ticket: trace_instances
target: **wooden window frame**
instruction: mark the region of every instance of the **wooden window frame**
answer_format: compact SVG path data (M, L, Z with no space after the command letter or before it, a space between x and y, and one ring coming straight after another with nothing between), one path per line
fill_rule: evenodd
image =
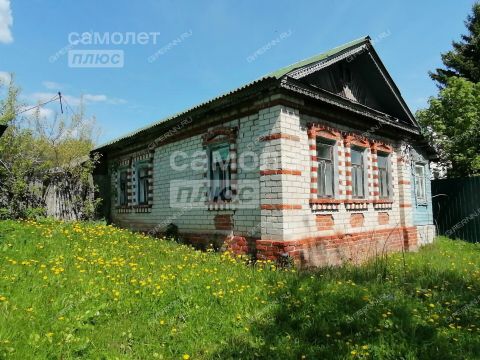
M353 145L350 150L351 156L351 162L352 184L352 198L356 200L366 200L368 197L368 181L367 172L368 166L366 163L366 150L368 149L362 147ZM357 166L360 166L361 171L362 187L362 195L360 196L355 194L356 187L354 181L354 173ZM360 154L361 164L358 165L353 163L353 153L354 151Z
M385 152L379 151L377 154L378 181L378 195L379 199L384 200L388 200L393 198L392 174L391 161L391 154ZM386 176L385 178L387 183L386 185L387 195L385 196L382 195L382 182L381 169L379 165L378 158L385 158L385 168Z
M414 182L415 190L414 188L415 194L416 204L419 205L427 205L427 194L426 173L426 163L416 162L414 164ZM419 197L417 192L419 187L419 176L417 176L417 168L423 169L422 170L422 174L421 178L423 193L423 197Z
M208 201L217 203L222 202L230 202L233 200L233 196L231 184L232 173L231 172L231 166L230 145L227 141L223 141L208 145L208 180L209 184L208 191ZM225 163L221 164L218 162L213 162L214 151L224 147L228 149L228 154ZM217 170L217 166L221 168L220 174L224 174L218 179L214 178L214 175ZM221 191L217 194L217 187L215 187L215 181L217 180L221 183L220 187Z
M118 199L118 206L122 207L126 207L129 206L128 195L129 191L128 186L128 174L129 170L127 167L123 167L118 169L118 191L117 195ZM122 189L122 174L125 174L124 180L125 182L123 191ZM122 201L122 196L123 194L124 202L122 202Z
M322 199L335 199L338 195L338 186L335 185L338 181L338 163L336 155L337 150L336 141L318 136L316 139L317 153L316 151L317 159L317 198ZM327 176L326 171L322 176L321 172L322 168L326 169L327 161L329 161L331 168L331 185L332 189L331 194L332 195L322 194L320 185L321 177L325 177L325 181ZM324 159L320 158L318 150L319 150L319 146L328 146L330 149L331 159Z
M136 167L136 189L137 205L143 206L149 204L150 177L149 172L150 167L148 162L139 162ZM141 187L142 181L145 187L144 192L144 201L141 201ZM144 176L140 176L142 169L146 172Z

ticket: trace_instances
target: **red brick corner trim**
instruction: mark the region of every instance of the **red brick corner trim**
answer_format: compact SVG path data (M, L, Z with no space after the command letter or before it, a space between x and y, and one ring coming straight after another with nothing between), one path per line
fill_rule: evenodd
M283 133L276 133L272 134L260 137L260 141L264 142L266 141L270 141L280 139L287 139L293 141L300 141L300 139L298 136L294 135L287 134Z

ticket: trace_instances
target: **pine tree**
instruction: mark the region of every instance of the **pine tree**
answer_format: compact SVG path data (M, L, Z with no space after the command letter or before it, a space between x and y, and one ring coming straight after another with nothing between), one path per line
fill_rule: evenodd
M476 2L473 6L472 11L465 22L468 34L461 36L461 40L452 42L453 49L441 55L443 64L445 65L445 69L437 68L434 72L430 72L430 77L437 82L440 88L446 87L448 79L454 76L458 77L462 77L474 83L480 82L480 2Z

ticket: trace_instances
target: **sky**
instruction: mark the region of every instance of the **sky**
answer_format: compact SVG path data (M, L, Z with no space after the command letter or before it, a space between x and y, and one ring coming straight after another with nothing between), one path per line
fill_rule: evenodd
M436 94L437 89L427 72L442 65L440 54L451 49L451 42L465 32L464 20L473 6L474 0L417 0L365 1L345 0L290 1L282 0L214 0L208 1L157 0L94 0L0 0L0 80L7 81L11 72L21 89L21 101L27 106L50 99L60 90L66 101L67 111L76 112L82 95L88 116L95 116L101 131L96 143L102 143L200 103L251 81L277 69L369 34L375 42L374 46L412 111L426 106L429 97ZM41 115L47 118L60 111L59 102L53 102L42 107ZM90 63L84 55L91 50L100 52L94 67L77 66ZM75 51L79 51L84 62L73 57ZM111 67L98 67L104 63L106 55ZM123 60L113 58L121 51ZM81 37L83 33L91 33L90 44L88 36Z

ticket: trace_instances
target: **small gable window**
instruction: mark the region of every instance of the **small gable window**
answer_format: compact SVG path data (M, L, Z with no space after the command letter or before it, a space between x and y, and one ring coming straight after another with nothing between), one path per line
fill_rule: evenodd
M317 179L318 183L317 188L319 198L330 198L334 197L335 188L334 183L334 143L324 141L323 139L319 139L316 146L317 150L318 170Z
M353 198L358 198L360 199L365 198L365 175L364 154L365 150L361 148L353 147L351 149L351 157L352 179L352 194Z
M219 144L212 145L208 148L209 180L209 200L216 202L227 202L232 200L231 173L231 168L230 143L221 143Z
M427 199L426 198L426 186L425 169L425 165L423 164L419 163L415 164L415 171L414 175L415 179L415 192L417 203L426 203Z

